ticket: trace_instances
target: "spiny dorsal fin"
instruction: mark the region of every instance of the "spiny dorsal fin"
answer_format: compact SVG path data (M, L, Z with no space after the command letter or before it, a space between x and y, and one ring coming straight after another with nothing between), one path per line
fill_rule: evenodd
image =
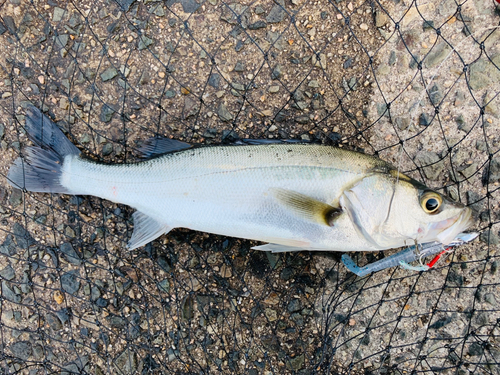
M193 146L184 142L163 137L153 137L144 141L143 145L138 149L142 158L149 158L161 155L166 153L170 153L190 148Z
M272 188L272 193L277 200L286 207L293 211L297 215L310 221L315 222L329 226L334 226L334 222L342 213L341 207L334 207L328 204L307 196L303 194L288 190L279 188Z

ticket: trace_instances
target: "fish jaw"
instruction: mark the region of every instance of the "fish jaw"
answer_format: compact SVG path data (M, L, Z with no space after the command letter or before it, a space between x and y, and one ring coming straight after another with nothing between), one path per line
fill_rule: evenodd
M437 239L436 240L446 246L456 238L458 234L464 231L470 227L474 222L471 208L466 207L460 214L456 216L449 219L434 223L429 226L426 237L425 242L432 236L431 240Z

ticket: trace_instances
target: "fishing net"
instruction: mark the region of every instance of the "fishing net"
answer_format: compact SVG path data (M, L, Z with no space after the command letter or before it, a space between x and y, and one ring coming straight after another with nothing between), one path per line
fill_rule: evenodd
M143 1L125 0L0 0L0 219L0 363L4 374L465 374L500 374L499 212L500 150L500 50L499 9L493 0L440 1L378 0L264 0L260 1L192 0ZM423 273L394 267L360 278L347 271L338 253L267 253L251 250L255 242L178 229L135 251L125 250L133 228L131 208L96 198L23 192L12 188L6 178L8 168L30 142L24 129L24 116L30 103L43 110L89 158L108 163L135 162L140 142L157 134L202 145L232 143L244 138L291 139L334 145L379 156L409 175L471 207L477 216L474 229L481 233L478 239L441 258L432 270ZM351 254L358 264L368 264L396 251Z

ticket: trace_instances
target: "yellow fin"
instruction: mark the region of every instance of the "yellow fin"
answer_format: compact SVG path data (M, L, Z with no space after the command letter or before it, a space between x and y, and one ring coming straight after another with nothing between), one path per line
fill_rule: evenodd
M288 190L279 188L270 189L275 198L284 206L292 210L295 214L308 220L314 222L329 226L334 226L335 221L342 212L341 208L332 206L328 204L307 196L303 194Z

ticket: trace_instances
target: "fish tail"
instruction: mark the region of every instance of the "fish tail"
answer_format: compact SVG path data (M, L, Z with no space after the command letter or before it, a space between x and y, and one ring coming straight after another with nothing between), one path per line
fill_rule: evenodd
M36 107L31 106L27 109L25 129L29 137L37 146L26 148L21 155L13 164L10 169L7 177L10 184L14 187L34 192L67 193L71 194L72 192L62 185L61 180L63 169L64 160L69 155L77 155L81 153L76 146L67 138L54 122L53 122Z

